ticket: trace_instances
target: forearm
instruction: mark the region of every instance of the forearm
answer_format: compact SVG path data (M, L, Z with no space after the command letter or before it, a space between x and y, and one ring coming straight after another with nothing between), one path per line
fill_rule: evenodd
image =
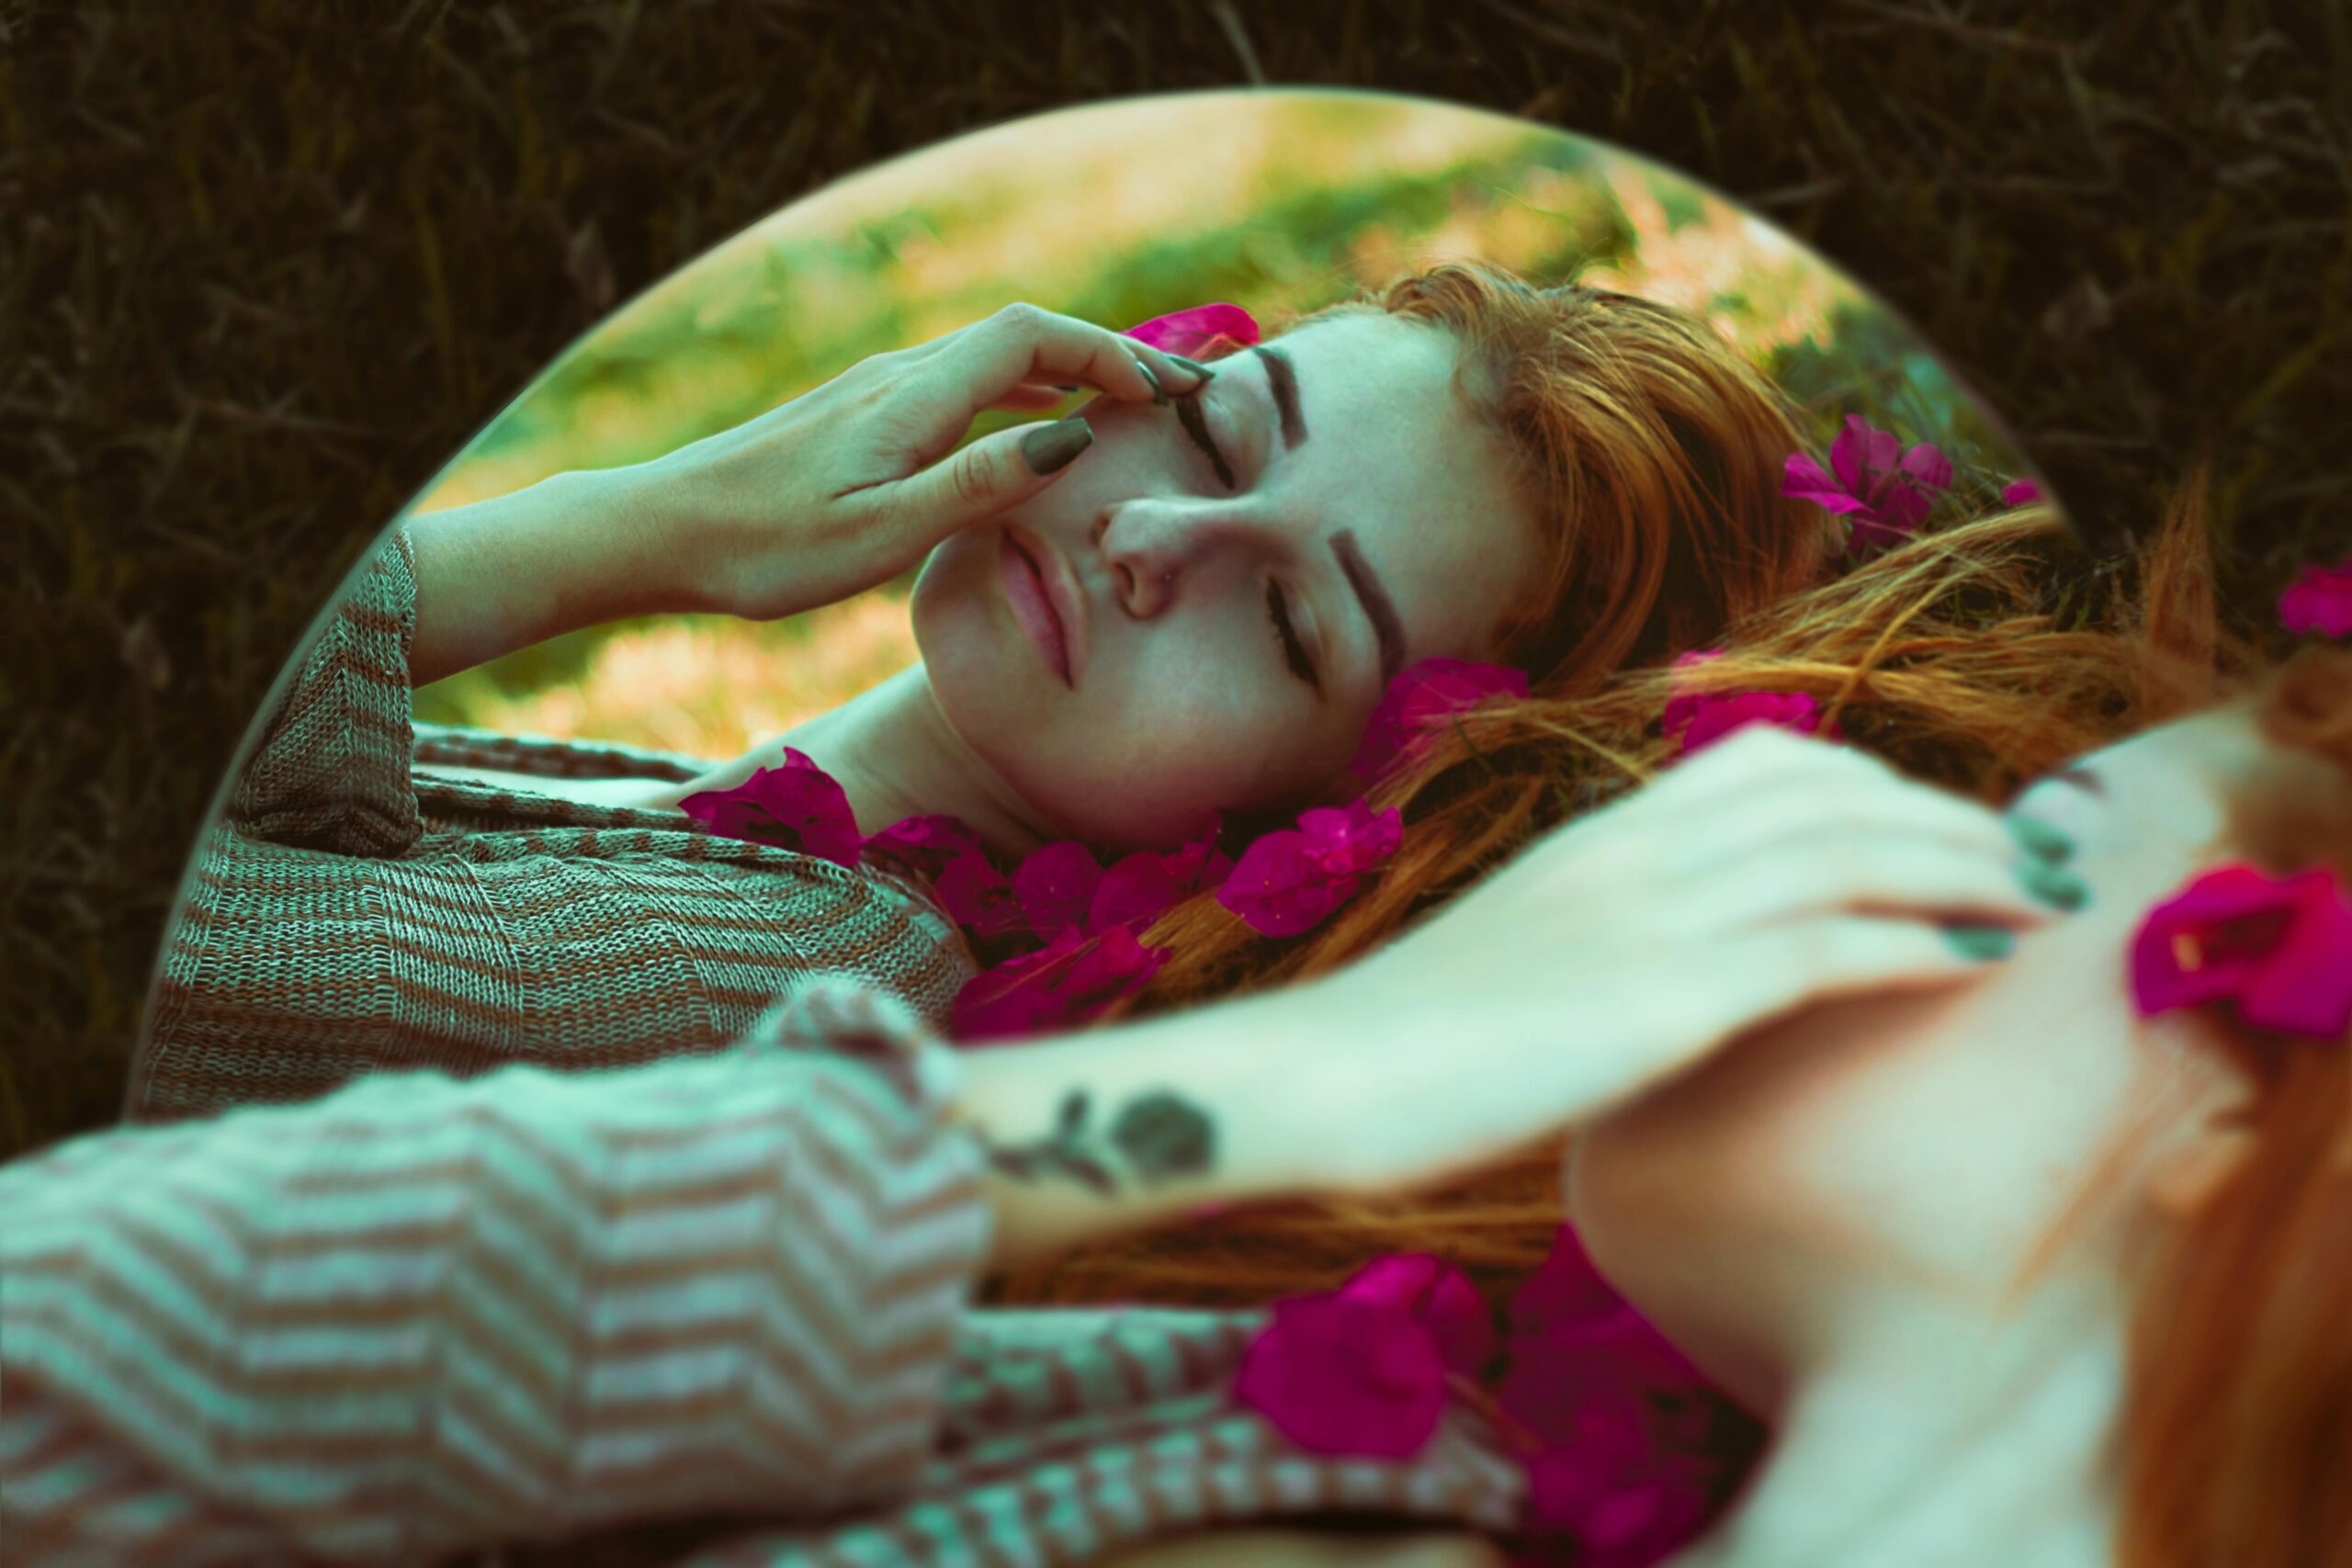
M953 1115L978 1134L991 1167L986 1184L994 1213L991 1266L1003 1269L1177 1218L1187 1212L1337 1190L1337 1163L1317 1112L1312 1071L1303 1066L1325 999L1321 985L1308 984L1059 1040L962 1053L963 1086Z
M679 575L681 552L649 502L650 468L639 468L560 473L520 491L475 503L413 515L407 525L415 559L416 624L410 656L412 683L425 684L565 633L629 616L690 610Z

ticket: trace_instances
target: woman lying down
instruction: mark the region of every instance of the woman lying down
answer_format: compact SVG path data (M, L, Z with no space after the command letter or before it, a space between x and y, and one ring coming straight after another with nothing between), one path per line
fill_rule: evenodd
M1910 780L1859 748L1751 726L1542 838L1362 961L1292 985L1083 1032L953 1053L895 1000L842 981L803 987L729 1051L611 1071L378 1074L311 1103L84 1137L0 1171L0 1559L12 1562L429 1562L507 1542L506 1561L716 1563L1503 1562L1733 1564L2309 1564L2352 1559L2352 1495L2339 1471L2352 1416L2352 654L2316 649L2251 685L2218 676L2198 530L2177 520L2144 561L2139 631L2062 634L2022 617L1970 640L1935 635L1935 605L1984 571L1913 563L1915 629L1805 662L1736 637L1709 678L1834 696L1888 745L2012 761L2064 711L2129 735L2041 770L1998 811ZM1426 1377L1401 1329L1285 1383L1263 1361L1282 1313L975 1307L983 1277L1148 1229L1227 1224L1270 1199L1401 1201L1542 1150L1555 1177L1591 1265L1690 1364L1770 1432L1760 1460L1663 1535L1642 1500L1579 1495L1575 1430L1530 1463L1525 1425L1456 1375L1412 1444L1331 1434L1306 1394L1378 1401ZM1388 1324L1435 1323L1450 1280L1428 1268ZM1626 678L1627 711L1663 691L1655 672Z

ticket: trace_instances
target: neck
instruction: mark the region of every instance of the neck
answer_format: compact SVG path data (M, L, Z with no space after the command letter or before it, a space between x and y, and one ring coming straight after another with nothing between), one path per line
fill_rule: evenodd
M908 817L938 814L958 817L993 848L1016 856L1048 841L1046 828L955 734L933 701L923 667L919 663L743 755L680 785L667 786L641 804L671 807L699 791L729 789L748 780L758 768L780 766L786 747L798 750L842 784L861 833L869 836Z
M2123 1347L2113 1305L2035 1299L2001 1319L1886 1313L1863 1341L1840 1345L1835 1362L1804 1376L1761 1472L1727 1518L1671 1568L1852 1568L1899 1562L1908 1568L1967 1568L1996 1562L2007 1568L2103 1568L2111 1561L2112 1507L2104 1465L2123 1386Z

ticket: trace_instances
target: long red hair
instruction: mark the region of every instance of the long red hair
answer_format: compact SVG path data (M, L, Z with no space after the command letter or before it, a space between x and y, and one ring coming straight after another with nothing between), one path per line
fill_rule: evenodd
M2352 1563L2352 1035L2324 1043L2283 1040L2250 1031L2218 1013L2203 1020L2202 1035L2233 1061L2254 1089L2245 1154L2213 1194L2169 1230L2138 1284L2126 1410L2118 1436L2122 1479L2120 1568L2309 1568ZM2332 769L2280 771L2242 791L2233 802L2230 837L2237 852L2278 873L2327 865L2352 886L2352 650L2312 650L2290 664L2267 688L2259 711L2269 740L2333 763Z

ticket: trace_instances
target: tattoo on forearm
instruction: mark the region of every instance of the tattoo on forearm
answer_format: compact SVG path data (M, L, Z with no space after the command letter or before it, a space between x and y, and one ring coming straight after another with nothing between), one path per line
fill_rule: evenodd
M1127 1179L1144 1186L1209 1170L1215 1156L1215 1130L1206 1113L1174 1093L1155 1091L1138 1096L1121 1109L1105 1133L1090 1126L1091 1101L1087 1090L1074 1089L1063 1099L1051 1134L1029 1144L986 1146L992 1168L1015 1179L1035 1180L1053 1176L1069 1177L1103 1197L1115 1193Z

